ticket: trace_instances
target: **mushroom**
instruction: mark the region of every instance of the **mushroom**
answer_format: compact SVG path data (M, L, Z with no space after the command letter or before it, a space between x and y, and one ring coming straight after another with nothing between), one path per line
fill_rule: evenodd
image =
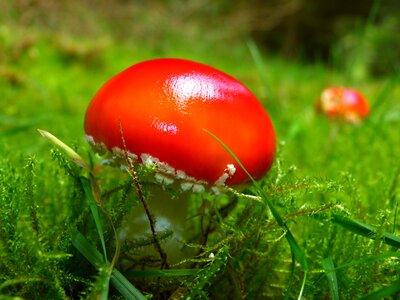
M317 109L325 113L328 117L333 118L343 119L351 123L358 124L364 118L369 114L369 105L367 100L360 92L355 89L343 87L329 87L323 91L320 97L317 101Z
M276 143L273 125L268 115L258 100L242 83L230 76L210 66L184 59L166 58L141 62L130 67L110 79L95 95L87 110L84 124L87 141L98 151L111 153L112 160L124 162L124 145L129 155L140 168L149 167L154 169L155 180L163 185L176 183L187 193L221 188L227 185L238 185L247 181L248 177L232 157L206 130L219 138L238 158L252 176L258 180L269 170L273 162ZM157 205L172 205L158 197L153 197L148 201L151 208ZM162 215L157 217L157 223L170 224ZM187 205L174 203L174 213Z

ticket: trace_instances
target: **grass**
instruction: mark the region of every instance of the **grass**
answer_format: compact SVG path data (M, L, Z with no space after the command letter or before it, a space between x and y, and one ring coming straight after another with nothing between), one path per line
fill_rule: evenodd
M359 126L330 121L314 112L314 100L327 85L347 85L349 73L338 67L286 61L278 57L262 55L252 40L239 41L229 48L219 47L210 58L208 45L194 52L182 43L160 51L127 43L115 43L113 39L85 39L2 24L0 28L1 57L0 82L2 97L0 107L0 294L6 298L19 297L29 299L62 299L98 297L104 299L108 297L132 299L177 297L181 295L193 299L219 298L232 299L297 298L368 299L395 298L399 296L400 247L398 211L400 164L400 95L399 74L377 79L352 80L354 87L359 88L372 102L371 116ZM239 190L228 190L220 195L196 194L191 199L191 224L197 233L190 241L196 254L168 269L132 270L126 271L120 261L134 254L136 249L116 243L112 225L119 231L132 207L140 207L139 199L131 185L130 176L110 167L100 167L99 160L83 139L83 116L90 99L103 83L114 74L136 62L158 56L179 56L208 63L238 78L258 96L273 120L279 143L275 162L271 171L259 182ZM65 146L53 146L38 134L37 128L48 130L71 148L65 153ZM155 187L144 180L145 170L138 173L146 198L154 192ZM168 239L168 232L159 232L162 246ZM180 193L175 190L168 190L171 201Z

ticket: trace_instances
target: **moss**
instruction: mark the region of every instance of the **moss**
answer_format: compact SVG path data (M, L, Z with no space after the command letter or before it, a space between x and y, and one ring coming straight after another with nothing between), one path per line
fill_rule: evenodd
M277 133L279 144L274 167L260 182L261 187L292 233L307 261L308 269L302 268L294 258L286 238L289 231L279 225L252 185L236 190L228 190L218 196L201 193L194 195L191 204L193 236L188 242L196 254L185 262L185 271L180 264L157 274L142 270L129 278L140 292L150 298L168 298L171 294L198 298L253 299L297 298L301 292L307 298L358 298L383 289L388 297L395 297L399 258L397 242L399 232L398 211L400 158L399 153L400 92L398 74L377 79L368 78L358 83L372 103L372 113L360 127L335 123L314 112L314 101L325 86L334 83L346 83L345 75L320 65L305 65L300 62L287 62L277 57L262 55L263 65L253 63L245 45L239 42L223 50L219 49L211 59L253 89L269 112ZM2 56L18 55L15 60L8 60L0 81L1 96L0 109L0 295L30 299L72 299L104 295L105 291L115 298L122 297L115 287L115 276L104 262L103 248L98 228L103 228L102 237L109 261L113 258L117 245L111 224L119 229L128 210L140 203L129 176L115 169L101 165L84 140L82 120L86 106L97 89L114 73L141 59L160 55L130 43L99 43L92 39L83 44L71 37L56 37L54 33L23 29L34 37L24 44L25 38L19 34L6 34L15 28L4 25L0 32L7 50ZM36 131L36 127L49 130L80 154L91 167L98 189L89 193L81 178L90 176L58 149L54 149ZM86 247L94 260L88 260L74 243L77 229L91 246ZM176 49L166 49L162 56L192 52L181 44ZM209 52L197 50L196 57L203 62L208 63ZM144 195L151 194L153 183L143 183ZM166 189L165 194L176 197L179 191ZM161 246L170 233L161 234ZM386 243L388 233L393 243ZM95 202L89 202L91 193ZM335 277L336 285L330 284Z

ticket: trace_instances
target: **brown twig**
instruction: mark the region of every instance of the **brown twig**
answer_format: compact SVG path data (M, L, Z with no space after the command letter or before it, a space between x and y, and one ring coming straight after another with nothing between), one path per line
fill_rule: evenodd
M125 141L123 134L121 121L119 121L119 128L121 140L126 161L128 165L129 169L129 173L133 180L133 186L136 190L139 198L149 221L150 226L154 245L160 256L161 262L161 268L169 268L167 260L167 255L163 250L158 240L157 236L157 232L155 228L156 226L156 221L152 215L151 215L149 207L145 199L141 185L139 182L137 174L133 163L131 157L129 157Z

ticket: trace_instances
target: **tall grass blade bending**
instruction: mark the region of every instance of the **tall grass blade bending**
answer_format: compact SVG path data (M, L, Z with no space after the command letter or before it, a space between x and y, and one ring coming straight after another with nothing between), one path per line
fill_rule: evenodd
M89 206L91 210L95 223L102 247L104 259L104 262L107 262L108 258L107 257L107 253L105 243L104 235L99 212L98 207L96 203L91 189L91 185L89 179L85 177L81 176L80 179L84 192L86 196L89 201Z
M322 264L326 276L327 276L330 292L330 299L335 300L339 300L339 292L337 278L335 270L334 262L333 262L332 258L328 257L328 258L323 259Z
M284 229L286 233L285 236L290 246L292 252L294 256L299 262L303 270L306 271L308 270L308 266L305 254L300 247L294 237L289 228L280 215L278 211L266 195L262 188L246 169L235 154L216 136L205 128L203 130L219 143L232 157L243 170L251 180L257 191L259 195L264 201L267 205L278 224L280 226Z
M72 242L76 249L94 266L98 269L102 267L108 268L109 263L105 264L101 255L94 246L90 244L84 236L78 231L76 231L73 236ZM141 294L141 292L134 287L117 269L113 268L111 275L111 282L116 289L122 294L125 299L132 300L143 300L147 299Z
M367 224L352 219L348 217L337 214L332 214L332 221L348 230L360 235L367 237L371 239L381 238L385 244L398 248L400 248L400 237L390 233L384 232L380 233L377 228Z

